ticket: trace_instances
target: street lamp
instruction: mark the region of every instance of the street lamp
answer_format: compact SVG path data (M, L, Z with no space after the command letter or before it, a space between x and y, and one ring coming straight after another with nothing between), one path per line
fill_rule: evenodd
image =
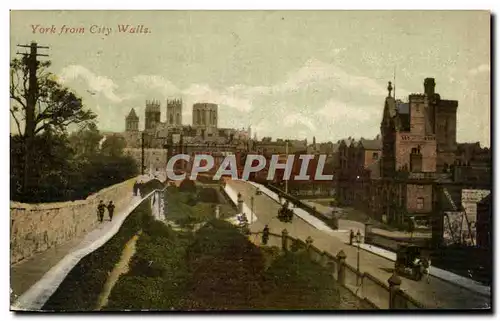
M251 199L251 217L250 224L253 223L254 207L254 197L252 194Z
M357 285L359 285L360 263L360 244L362 237L362 236L359 230L358 230L356 234L357 248Z

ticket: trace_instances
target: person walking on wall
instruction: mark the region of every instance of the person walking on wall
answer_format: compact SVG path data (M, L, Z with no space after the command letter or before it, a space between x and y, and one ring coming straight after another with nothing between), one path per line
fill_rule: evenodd
M105 210L105 206L106 207L103 201L101 199L100 201L97 208L98 212L98 217L100 222L102 223L103 221L104 214Z
M115 206L111 200L107 206L108 211L109 215L110 221L112 221L114 211L115 207Z

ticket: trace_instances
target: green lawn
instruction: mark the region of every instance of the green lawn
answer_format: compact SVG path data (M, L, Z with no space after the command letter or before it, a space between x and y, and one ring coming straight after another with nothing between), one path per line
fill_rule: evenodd
M207 221L215 218L215 214L216 206L219 206L220 218L223 219L236 215L236 210L219 195L215 187L198 187L193 191L185 191L173 186L169 186L166 191L166 196L167 204L165 208L167 220L172 221L181 226L187 226Z

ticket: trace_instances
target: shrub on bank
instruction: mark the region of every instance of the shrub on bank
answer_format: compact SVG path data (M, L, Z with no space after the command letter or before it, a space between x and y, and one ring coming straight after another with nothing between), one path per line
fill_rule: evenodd
M246 309L251 307L259 293L261 276L264 270L264 259L261 251L234 227L229 222L214 220L209 222L196 233L194 241L187 251L187 261L191 274L188 301L196 304L185 308L192 309Z
M141 197L144 197L153 191L158 189L159 190L163 189L165 186L165 184L161 182L157 179L153 179L145 183L138 183L136 186L139 190L141 194Z
M185 295L185 286L188 275L185 260L185 250L190 240L189 235L179 234L164 224L157 221L152 221L144 225L143 232L136 245L136 252L129 265L130 269L127 274L122 275L110 294L106 310L119 310L124 309L139 310L143 309L162 310L169 310L173 308L179 308L180 302ZM136 293L127 293L134 290Z
M277 258L266 271L264 275L264 279L263 294L260 298L258 305L260 309L283 309L287 310L291 309L295 310L310 309L334 309L338 307L340 303L340 295L334 279L328 270L311 260L305 251L293 253L289 252Z

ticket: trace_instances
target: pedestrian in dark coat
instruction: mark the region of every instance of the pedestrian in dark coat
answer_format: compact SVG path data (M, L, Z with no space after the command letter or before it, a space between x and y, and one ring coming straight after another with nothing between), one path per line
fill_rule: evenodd
M263 230L262 237L262 241L263 245L267 245L267 243L269 239L269 229L268 225L265 225L265 228Z
M100 201L97 208L98 212L98 217L100 222L102 223L103 221L104 214L106 206L102 200L100 200Z
M107 206L108 211L110 219L111 222L112 220L114 211L115 207L115 206L111 200Z
M138 184L136 181L133 186L133 196L137 196Z

